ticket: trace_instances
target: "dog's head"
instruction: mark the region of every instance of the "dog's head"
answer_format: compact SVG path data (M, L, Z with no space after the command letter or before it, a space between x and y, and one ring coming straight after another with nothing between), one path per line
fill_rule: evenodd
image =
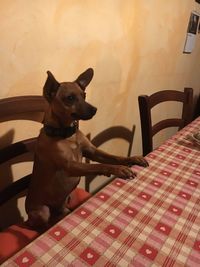
M50 71L47 72L48 76L43 89L43 94L46 99L49 103L53 112L60 118L62 118L69 122L76 120L88 120L92 118L95 114L97 110L95 107L85 101L86 94L85 91L87 86L92 79L93 75L93 69L89 68L84 72L80 75L78 77L74 82L63 82L59 83Z

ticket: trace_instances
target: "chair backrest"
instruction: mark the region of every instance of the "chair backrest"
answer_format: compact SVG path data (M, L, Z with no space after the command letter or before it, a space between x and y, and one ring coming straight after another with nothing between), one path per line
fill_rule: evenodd
M45 109L47 104L45 100L42 96L19 96L15 97L12 97L0 100L0 122L5 122L13 120L29 120L39 122L41 123L43 119ZM9 162L16 158L16 162L21 162L21 160L17 158L23 154L23 161L29 160L30 158L29 152L33 153L36 140L36 138L29 138L31 139L22 140L18 142L4 146L0 150L0 164L5 164L3 163ZM27 188L30 180L30 174L29 174L14 182L12 180L4 189L0 188L0 205L4 204L4 203ZM4 173L0 173L0 180L8 178L4 177Z
M135 125L133 125L132 130L129 129L123 126L116 126L110 127L106 129L98 134L92 139L91 138L90 133L87 137L91 140L91 142L94 146L99 147L105 143L111 140L116 139L122 139L128 142L128 147L127 156L129 157L131 154L131 152L133 141L135 129ZM90 175L85 177L85 190L88 192L90 192L90 183L95 179L96 175ZM104 183L103 183L101 187L105 186L107 183L108 182ZM86 160L89 164L89 160L87 158ZM100 190L100 188L97 189Z
M141 126L142 135L143 157L153 150L153 136L161 130L170 127L178 127L179 130L192 121L193 89L191 88L184 88L184 92L173 90L165 90L157 92L149 96L145 95L141 95L138 97L140 114ZM151 109L155 106L160 103L164 102L166 101L175 101L182 102L182 114L181 118L171 118L162 120L154 125L152 125L152 120Z

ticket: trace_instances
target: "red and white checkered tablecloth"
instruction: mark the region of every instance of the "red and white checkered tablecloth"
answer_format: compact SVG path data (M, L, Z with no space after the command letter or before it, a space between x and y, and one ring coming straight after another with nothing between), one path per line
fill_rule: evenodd
M101 267L128 266L200 266L200 149L192 145L183 139L187 134L196 132L200 130L200 117L147 156L150 165L148 168L134 167L138 174L136 179L129 181L117 179L69 215L6 262L2 266L53 266L72 266L76 267L93 266Z

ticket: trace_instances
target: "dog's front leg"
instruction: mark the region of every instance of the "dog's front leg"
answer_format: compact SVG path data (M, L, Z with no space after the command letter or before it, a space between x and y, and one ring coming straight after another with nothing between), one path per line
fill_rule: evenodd
M77 176L97 175L102 175L109 176L114 175L120 178L127 179L131 179L135 177L136 175L129 167L121 165L103 164L95 164L81 163L73 161L66 161L59 167L64 168L64 169L68 176L76 177Z
M142 156L124 157L112 155L105 152L93 146L89 146L84 148L83 154L85 157L97 162L109 164L122 165L130 166L134 165L138 165L146 167L148 166L148 162Z

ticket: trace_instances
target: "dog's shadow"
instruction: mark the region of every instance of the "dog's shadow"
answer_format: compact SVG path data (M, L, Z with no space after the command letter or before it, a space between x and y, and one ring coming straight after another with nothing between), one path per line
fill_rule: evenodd
M0 220L0 229L2 229L16 222L21 222L22 220L22 216L21 218L20 212L17 206L18 198L14 198L12 199L1 206L0 207L0 215L1 213ZM12 168L13 161L9 161L4 163L0 164L0 191L5 188L9 185L13 183L14 179ZM0 137L0 154L3 153L1 150L2 149L12 144L14 137L14 132L13 128L6 133L2 136ZM2 215L5 214L5 216Z

